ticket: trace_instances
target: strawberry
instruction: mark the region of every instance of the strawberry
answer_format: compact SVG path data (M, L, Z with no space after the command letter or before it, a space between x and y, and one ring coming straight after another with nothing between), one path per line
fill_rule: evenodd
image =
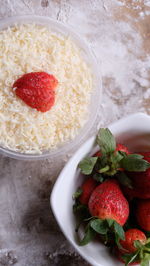
M90 199L91 194L97 185L98 184L97 181L90 177L91 178L89 178L85 181L81 187L82 193L80 197L79 198L80 203L86 205L88 205L89 197Z
M137 221L140 227L146 231L150 231L150 199L146 199L148 200L139 200L137 204L136 215Z
M130 229L125 232L125 238L124 240L120 240L120 247L117 247L115 252L117 256L121 261L125 262L125 265L131 265L139 263L144 266L149 265L150 255L150 239L147 239L146 235L140 230L138 229Z
M126 154L130 154L129 150L128 149L125 145L121 144L117 144L116 148L116 152L117 151L125 152Z
M130 201L134 199L132 198L136 198L137 194L136 190L133 188L131 188L127 186L121 186L122 191L125 196L129 202Z
M88 204L90 213L92 216L96 216L101 219L112 219L122 226L125 224L129 215L129 206L127 201L123 195L118 184L116 180L113 179L111 180L106 181L95 188L90 197L89 202Z
M144 172L136 172L128 173L128 174L131 179L135 189L136 189L137 193L139 198L144 198L142 199L150 198L150 168L149 168ZM144 156L144 159L150 163L150 152L142 152L144 153L139 153Z
M144 171L150 168L150 164L148 161L144 160L142 155L138 154L130 154L130 153L126 146L125 146L121 144L116 144L116 141L114 137L108 128L101 128L98 133L96 140L96 143L100 146L100 150L91 157L84 158L79 164L79 168L80 168L82 173L86 175L90 175L95 173L96 171L96 179L98 180L107 179L108 176L115 176L117 173L126 171L131 172L135 171L138 172ZM129 182L129 177L128 180L124 182L123 178L121 178L123 182L122 181L123 184Z
M150 191L144 194L142 190L134 188L135 187L131 188L127 186L121 186L121 188L123 192L123 193L128 200L129 201L130 201L134 198L143 199L150 199Z
M86 245L98 234L100 235L100 239L106 244L112 245L115 241L116 245L120 239L124 239L124 231L122 227L125 223L128 217L129 213L129 206L127 201L124 197L121 191L118 182L113 179L112 180L108 180L101 184L96 187L93 191L88 202L88 208L91 215L88 219L82 220L85 222L89 221L85 229L85 234L83 238L80 242L80 245Z
M139 189L137 189L135 190L136 194L136 198L143 199L150 199L150 191L147 191L143 193L143 191Z
M138 240L139 241L143 244L145 244L147 239L146 236L141 230L137 229L130 229L125 232L125 240L120 240L121 247L123 248L123 252L126 253L131 253L136 251L137 249L134 245L134 241Z
M45 72L33 72L25 74L14 82L13 87L15 90L16 95L21 99L28 105L33 108L37 109L38 111L45 112L51 109L51 108L54 104L55 100L55 93L54 89L55 89L58 83L58 82L54 76L49 74Z

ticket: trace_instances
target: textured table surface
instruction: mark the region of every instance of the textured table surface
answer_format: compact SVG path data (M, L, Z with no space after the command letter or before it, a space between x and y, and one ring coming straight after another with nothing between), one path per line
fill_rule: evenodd
M101 71L103 80L103 98L100 104L99 121L99 125L105 125L120 118L130 113L141 111L150 114L150 4L150 0L0 0L0 20L8 16L30 14L35 14L47 16L62 21L70 26L84 38L87 40L95 54L99 63L99 70ZM88 265L73 249L61 233L50 210L49 203L49 197L52 186L65 162L69 158L65 155L58 159L57 164L51 160L36 162L28 162L15 160L0 156L0 250L0 265L33 266L45 266L50 265L57 266L72 266L77 265L81 266Z

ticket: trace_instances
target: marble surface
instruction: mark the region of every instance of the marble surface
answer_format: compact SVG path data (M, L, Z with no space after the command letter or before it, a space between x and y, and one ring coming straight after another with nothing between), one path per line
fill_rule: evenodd
M130 113L141 111L150 114L150 0L31 0L0 0L0 20L8 16L30 14L35 14L48 16L68 24L88 42L96 56L103 81L103 96L100 106L99 118L96 126L105 125L120 118ZM0 156L0 252L0 265L33 266L45 266L49 265L58 266L72 266L76 265L81 266L88 265L74 250L63 236L56 223L49 206L49 196L53 185L60 171L65 163L74 151L69 154L57 159L57 163L52 160L33 162L28 162L10 159L6 157ZM96 130L94 128L90 135Z

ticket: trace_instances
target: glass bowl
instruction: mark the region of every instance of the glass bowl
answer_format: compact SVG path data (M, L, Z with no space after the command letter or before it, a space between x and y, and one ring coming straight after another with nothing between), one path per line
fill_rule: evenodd
M68 141L54 149L49 150L45 151L41 154L28 154L14 151L6 148L0 147L0 153L16 159L32 160L45 159L60 156L69 152L73 148L81 143L85 138L93 127L97 117L100 102L102 93L102 85L100 71L95 57L93 53L86 42L81 38L69 27L62 23L54 20L47 17L30 15L25 16L19 16L11 17L4 19L0 21L0 30L2 30L12 26L18 24L34 23L39 25L43 25L49 28L53 31L64 36L69 36L73 40L80 50L81 55L87 64L91 67L93 78L93 90L91 96L91 101L89 107L89 115L86 123L79 131L76 137L72 140Z

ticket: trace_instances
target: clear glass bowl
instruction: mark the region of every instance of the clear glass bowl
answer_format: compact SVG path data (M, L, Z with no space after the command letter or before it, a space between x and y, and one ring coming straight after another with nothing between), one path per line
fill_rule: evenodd
M34 16L29 15L25 16L21 16L11 17L4 19L0 21L0 30L6 29L8 27L12 26L16 24L34 23L39 25L43 25L50 28L54 32L61 34L65 36L69 36L74 41L81 51L81 54L83 58L92 69L93 81L93 89L91 97L91 101L89 107L89 116L86 123L79 131L77 136L73 140L66 142L62 145L54 149L45 151L41 154L28 154L16 152L12 150L0 147L0 152L10 157L17 159L32 160L45 159L60 156L68 152L77 145L87 136L91 129L93 127L97 117L99 104L101 100L102 92L102 85L100 71L97 64L96 59L93 53L86 42L79 36L69 27L60 22L51 19L47 17L39 16Z

